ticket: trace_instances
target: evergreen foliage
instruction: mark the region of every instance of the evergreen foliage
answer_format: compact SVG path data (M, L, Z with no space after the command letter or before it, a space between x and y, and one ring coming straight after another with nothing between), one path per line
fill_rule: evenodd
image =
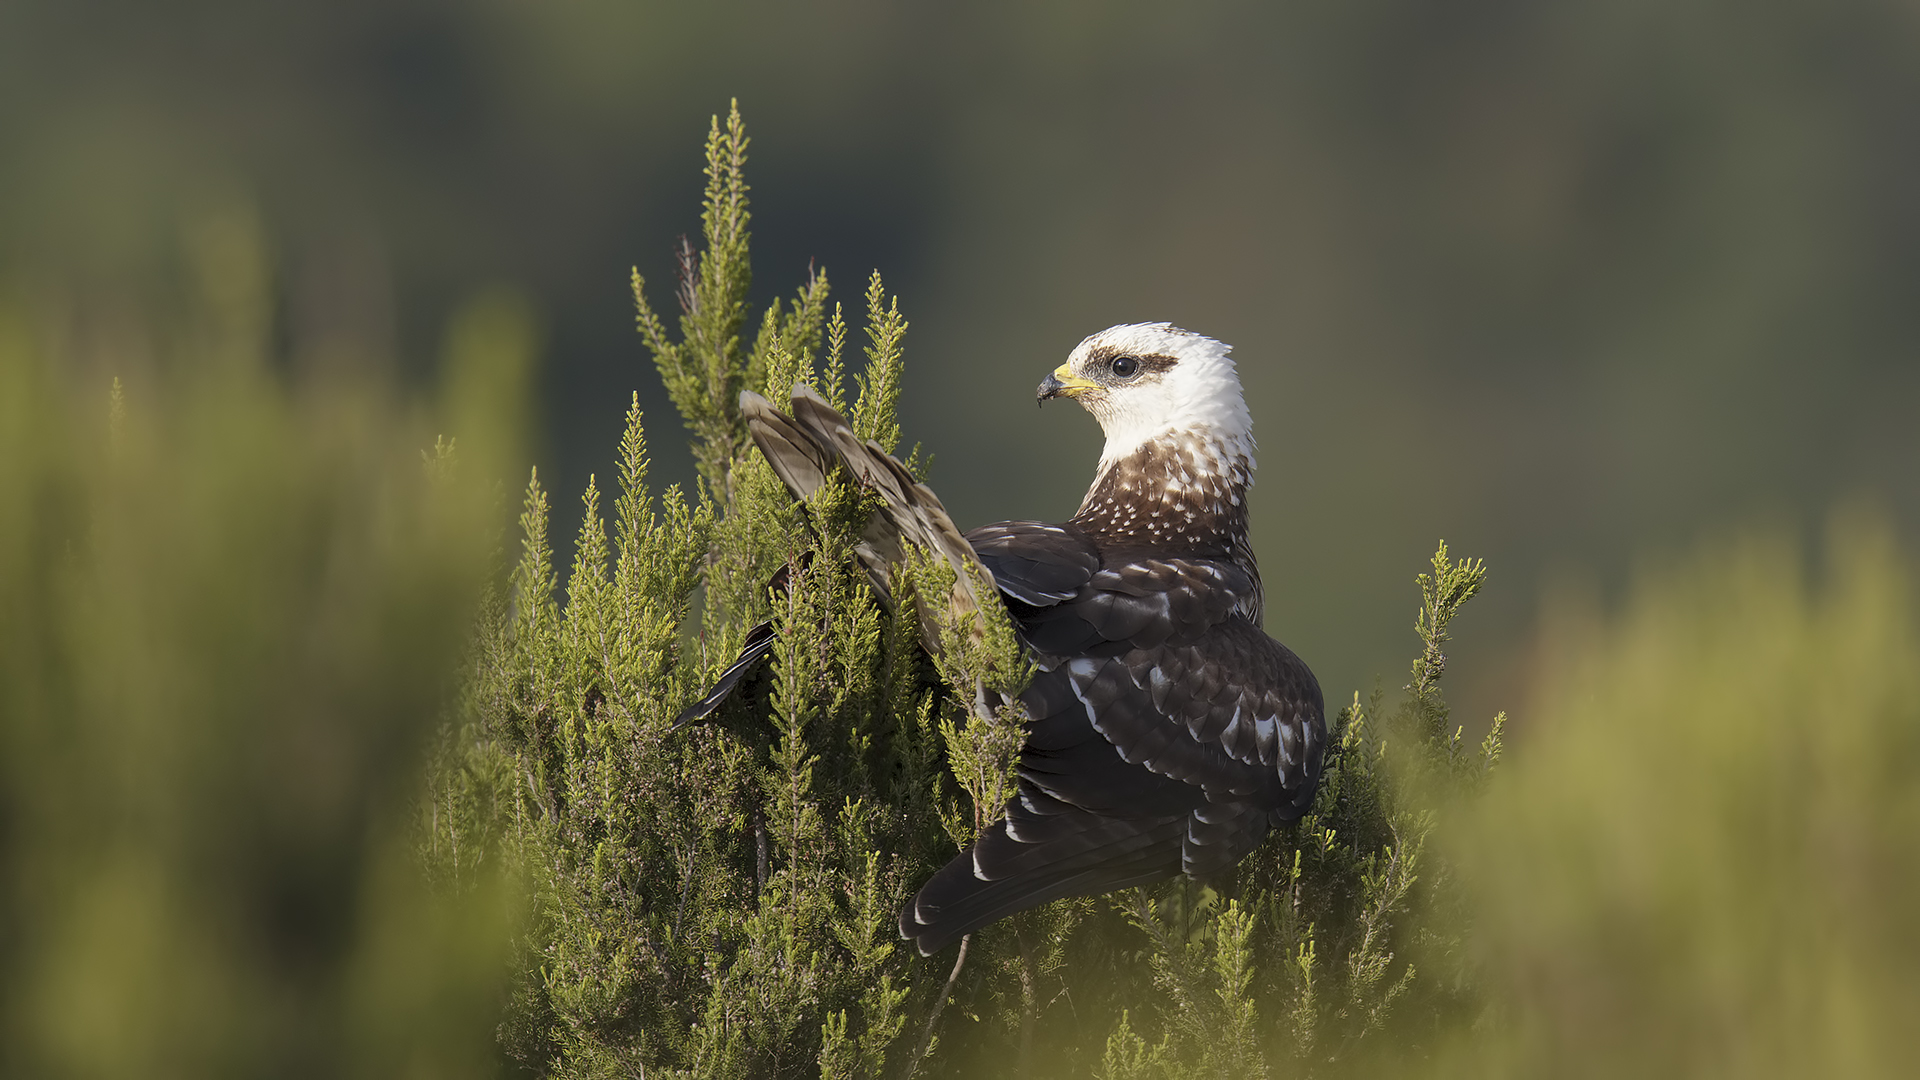
M1920 1074L1913 1024L1920 1005L1920 613L1911 548L1903 553L1884 519L1854 510L1834 515L1822 559L1808 559L1796 540L1773 529L1703 544L1694 554L1643 574L1617 612L1559 603L1545 637L1538 709L1526 743L1445 837L1479 918L1475 951L1496 1022L1450 1032L1445 1051L1426 1061L1429 1074L1466 1077L1908 1077Z
M264 245L246 215L229 215L204 231L194 248L199 291L182 298L153 353L114 352L111 383L40 313L0 296L0 1075L27 1077L191 1077L469 1075L486 1069L519 888L499 859L475 863L474 853L499 845L511 823L489 812L440 803L496 831L462 833L463 848L440 853L460 887L431 888L413 846L422 765L456 675L496 526L492 492L472 477L513 440L528 334L498 333L478 351L452 342L443 422L481 435L419 455L432 429L380 379L334 374L322 385L290 383L274 350ZM511 330L512 308L482 303L469 317ZM476 798L512 784L499 775L465 790Z
M694 439L698 491L649 489L642 416L628 410L610 542L591 480L571 571L559 579L538 475L526 487L518 562L482 620L461 729L443 758L434 852L490 847L526 864L538 881L539 903L503 1042L527 1069L548 1076L831 1077L1054 1074L1141 1077L1304 1075L1328 1070L1395 1019L1436 1019L1465 994L1447 968L1459 929L1427 930L1426 916L1445 907L1446 874L1426 849L1434 814L1404 793L1395 775L1478 776L1498 754L1498 726L1480 755L1462 751L1439 693L1448 623L1485 577L1480 564L1451 562L1443 546L1421 583L1421 653L1406 700L1388 715L1380 692L1340 711L1316 808L1225 879L1058 902L977 933L951 954L920 958L897 941L894 918L913 887L1001 811L1021 739L1020 716L993 703L1020 689L1030 671L1004 612L921 614L918 597L947 595L953 571L938 560L911 555L889 597L878 597L850 555L872 497L837 483L798 506L748 442L736 394L813 383L862 436L894 449L906 321L876 272L865 291L865 365L852 373L844 355L850 326L814 271L791 302L771 304L750 350L739 347L748 290L746 138L736 109L708 136L702 246L681 245L679 338L671 338L634 275L640 330ZM707 723L673 730L673 718L731 662L753 624L766 620L776 636L771 663Z

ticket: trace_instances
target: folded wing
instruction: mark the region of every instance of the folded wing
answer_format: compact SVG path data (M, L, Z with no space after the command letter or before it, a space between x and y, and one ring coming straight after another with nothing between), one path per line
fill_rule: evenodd
M901 932L925 954L1004 916L1060 897L1101 893L1182 873L1205 876L1228 869L1258 845L1271 823L1299 817L1311 802L1323 754L1323 703L1317 683L1302 661L1234 611L1237 601L1258 586L1232 563L1198 559L1102 559L1091 539L1074 526L1010 521L967 534L1017 619L1041 670L1020 698L1031 718L1018 769L1018 794L974 845L931 878L901 915Z

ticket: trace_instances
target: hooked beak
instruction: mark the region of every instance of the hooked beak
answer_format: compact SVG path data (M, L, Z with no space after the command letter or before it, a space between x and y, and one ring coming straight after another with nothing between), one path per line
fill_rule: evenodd
M1099 388L1099 384L1073 374L1067 365L1062 365L1049 374L1037 387L1037 400L1042 403L1049 399L1062 396L1076 399L1083 392Z

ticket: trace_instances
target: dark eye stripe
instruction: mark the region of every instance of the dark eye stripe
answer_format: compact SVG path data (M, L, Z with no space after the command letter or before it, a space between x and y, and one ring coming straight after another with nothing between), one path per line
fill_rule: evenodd
M1112 346L1100 346L1087 359L1087 368L1095 369L1101 365L1108 365L1108 371L1112 371L1112 363L1123 356L1140 364L1140 370L1155 376L1168 370L1179 362L1179 358L1157 354L1149 356L1135 352L1121 352Z
M1108 370L1113 371L1112 363L1123 356L1136 362L1138 366L1136 373L1163 373L1177 365L1178 361L1176 357L1160 354L1148 355L1123 353L1109 345L1095 350L1088 359L1088 368L1092 369L1103 364L1108 365Z

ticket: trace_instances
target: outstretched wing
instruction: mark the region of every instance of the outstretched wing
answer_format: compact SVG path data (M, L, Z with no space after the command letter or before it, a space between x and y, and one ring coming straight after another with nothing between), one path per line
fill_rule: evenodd
M748 391L741 394L740 407L756 445L795 497L805 501L839 470L878 496L882 506L867 522L855 552L883 600L893 596L892 575L911 545L942 558L954 572L955 581L946 605L951 617L976 620L984 599L978 585L992 580L931 489L915 480L907 468L874 441L858 439L848 422L809 386L797 383L791 393L791 413L783 413L765 398ZM923 637L931 645L939 640L935 605L922 606Z
M1316 680L1300 660L1233 610L1257 585L1232 563L1176 559L1128 559L1103 565L1093 542L1076 527L1011 521L967 534L1013 610L1041 670L1020 698L1031 718L1018 769L1018 794L975 845L931 878L900 917L901 932L927 954L999 918L1060 897L1098 893L1185 873L1203 877L1230 867L1259 844L1271 822L1296 818L1310 805L1323 754L1323 703Z
M929 487L914 480L909 470L874 441L858 439L848 422L809 386L796 383L791 396L791 413L783 412L764 397L746 390L738 403L757 448L796 499L805 501L838 474L877 494L880 506L865 524L854 551L882 603L892 604L895 574L911 545L942 559L954 572L954 582L945 601L919 604L922 639L930 650L938 648L944 619L971 622L979 633L983 599L998 604L997 596L981 596L993 580ZM739 656L702 697L678 714L676 727L705 718L719 708L743 680L769 658L775 641L770 623L753 627ZM1001 700L976 687L982 710ZM787 572L784 568L770 587L778 587Z

